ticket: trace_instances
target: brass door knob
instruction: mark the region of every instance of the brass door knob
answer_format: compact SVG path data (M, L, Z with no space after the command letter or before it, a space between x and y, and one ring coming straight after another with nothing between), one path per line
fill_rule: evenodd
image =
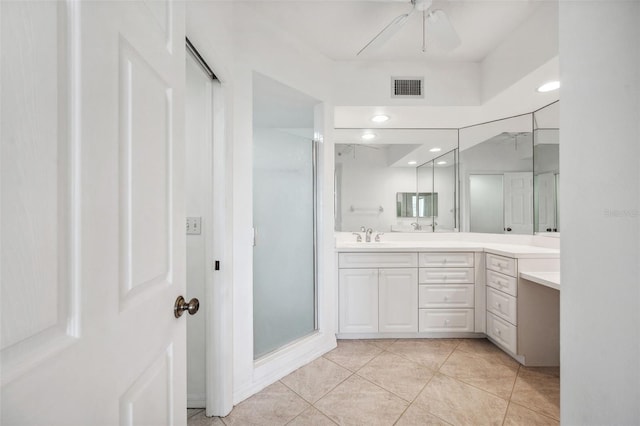
M186 310L191 316L198 312L199 308L199 301L197 298L193 298L187 303L183 296L178 296L175 302L174 307L174 314L176 318L181 317Z

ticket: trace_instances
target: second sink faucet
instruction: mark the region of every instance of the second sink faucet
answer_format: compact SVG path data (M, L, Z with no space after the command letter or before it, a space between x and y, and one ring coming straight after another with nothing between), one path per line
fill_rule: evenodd
M371 242L371 236L373 232L372 228L368 228L366 231L366 242Z

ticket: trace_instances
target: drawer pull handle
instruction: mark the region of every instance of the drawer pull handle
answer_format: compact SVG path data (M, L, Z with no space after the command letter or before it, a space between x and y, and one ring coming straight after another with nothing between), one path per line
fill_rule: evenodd
M445 319L444 324L447 325L448 325L450 321L448 320L450 319Z
M448 296L444 296L444 301L448 301L449 299L449 297Z

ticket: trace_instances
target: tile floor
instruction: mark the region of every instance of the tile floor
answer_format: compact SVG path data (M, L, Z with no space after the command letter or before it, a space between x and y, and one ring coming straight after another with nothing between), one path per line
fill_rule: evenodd
M231 425L492 425L559 425L559 401L560 389L559 368L529 368L521 366L486 339L382 339L378 340L339 340L337 348L294 372L238 405L225 418L206 418L202 410L189 410L188 426Z

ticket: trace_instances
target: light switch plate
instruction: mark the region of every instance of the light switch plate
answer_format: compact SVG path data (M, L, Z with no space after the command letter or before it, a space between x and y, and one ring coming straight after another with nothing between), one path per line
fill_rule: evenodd
M201 217L187 217L186 229L186 233L189 235L200 235L201 233Z

